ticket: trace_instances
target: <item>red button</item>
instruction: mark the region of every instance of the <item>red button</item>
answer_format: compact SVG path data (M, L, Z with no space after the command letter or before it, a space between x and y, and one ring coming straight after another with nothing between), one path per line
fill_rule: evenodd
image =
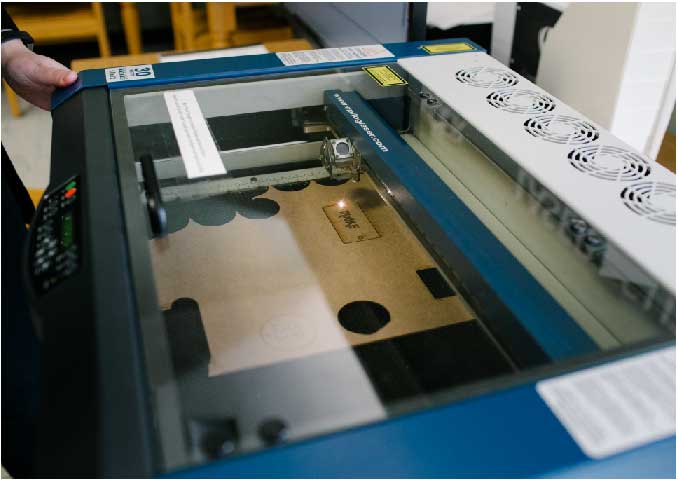
M76 188L71 188L64 194L64 198L69 198L76 194L76 190L77 192Z

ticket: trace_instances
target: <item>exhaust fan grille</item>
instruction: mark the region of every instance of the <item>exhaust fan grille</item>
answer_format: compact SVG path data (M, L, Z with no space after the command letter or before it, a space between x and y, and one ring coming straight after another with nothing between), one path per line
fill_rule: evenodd
M541 115L527 119L524 124L525 130L533 136L555 143L563 144L580 145L590 143L599 138L599 132L594 126L585 121L575 117L563 115Z
M614 181L627 181L640 180L649 175L651 171L650 164L642 157L636 153L629 150L613 146L588 145L576 148L568 154L571 165L580 171L588 174L597 178Z
M627 207L635 213L653 221L669 225L675 225L675 185L667 183L646 181L629 186L623 189L620 195Z
M486 97L489 104L501 110L514 113L525 114L532 114L547 113L551 111L555 108L555 101L548 96L535 91L527 90L504 89L493 92Z
M519 80L517 75L507 70L489 67L474 67L457 71L456 77L459 82L477 87L490 88L509 87L517 84Z

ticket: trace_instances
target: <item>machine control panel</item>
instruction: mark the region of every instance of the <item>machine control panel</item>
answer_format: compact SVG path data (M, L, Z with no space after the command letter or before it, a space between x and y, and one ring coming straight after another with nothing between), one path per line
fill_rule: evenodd
M44 195L33 229L30 253L30 269L34 286L38 293L45 293L61 281L77 271L80 264L80 257L78 231L78 220L77 207L80 194L78 177L73 177L58 188L52 190Z

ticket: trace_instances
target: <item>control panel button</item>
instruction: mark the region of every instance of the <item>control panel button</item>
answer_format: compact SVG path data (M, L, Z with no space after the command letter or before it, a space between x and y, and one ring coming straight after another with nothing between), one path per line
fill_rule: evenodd
M75 273L80 266L79 243L79 236L77 203L78 179L73 178L58 188L49 191L43 198L38 215L33 227L33 237L31 243L31 268L33 283L37 290L43 293L52 288L64 279Z

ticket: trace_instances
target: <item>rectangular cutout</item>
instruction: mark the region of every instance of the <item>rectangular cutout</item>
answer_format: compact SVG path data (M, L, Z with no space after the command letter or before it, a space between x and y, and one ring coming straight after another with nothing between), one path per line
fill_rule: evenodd
M417 274L433 296L436 299L444 298L456 295L456 292L451 287L439 271L435 268L428 268L426 269L417 270Z
M355 354L360 361L381 400L386 403L414 398L422 393L431 394L471 382L510 373L513 369L475 319L427 330L416 332L354 347Z

